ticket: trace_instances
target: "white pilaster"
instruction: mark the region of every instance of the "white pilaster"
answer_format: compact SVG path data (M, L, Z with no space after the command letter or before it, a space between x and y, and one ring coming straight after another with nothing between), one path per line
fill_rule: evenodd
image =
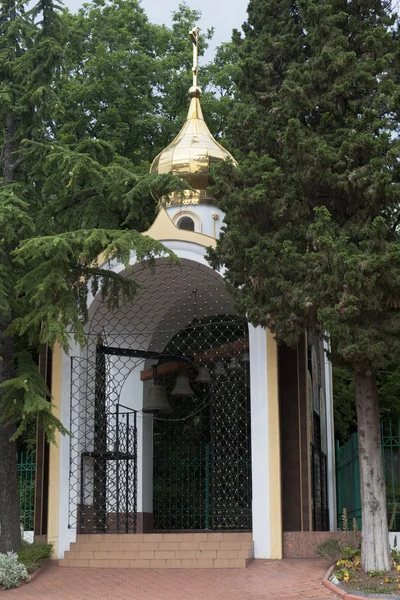
M266 559L271 558L270 532L271 528L270 515L270 472L269 468L268 393L267 348L266 329L249 325L250 370L251 398L251 437L252 459L252 524L254 548L254 557Z
M149 508L152 504L152 488L148 490L148 481L152 481L152 420L151 415L146 415L142 413L144 395L146 388L140 378L141 371L145 368L145 361L141 361L129 374L122 388L119 401L123 406L131 408L137 411L137 513L152 512Z
M68 436L60 436L60 468L59 472L60 482L58 534L57 555L58 560L64 558L64 552L69 550L70 544L76 541L76 528L69 528L70 518L70 486L69 482L70 464L70 437ZM80 356L81 350L77 344L71 342L70 356L62 351L62 371L61 390L60 419L63 425L70 431L70 413L71 391L71 356Z
M337 530L337 513L336 490L336 474L335 451L334 425L333 410L333 396L332 373L332 367L331 363L328 359L326 353L329 349L329 343L324 341L325 390L326 404L327 447L327 486L328 496L329 518L329 527L331 532Z

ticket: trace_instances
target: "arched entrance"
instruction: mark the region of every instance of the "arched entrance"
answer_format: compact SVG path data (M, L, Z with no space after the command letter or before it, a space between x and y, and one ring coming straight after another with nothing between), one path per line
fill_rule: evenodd
M177 333L166 348L166 352L177 355L194 357L185 370L191 395L176 397L176 374L172 372L164 378L169 400L173 408L173 414L154 419L154 437L153 510L155 531L183 530L251 530L251 464L250 431L250 393L248 339L247 323L231 315L217 315L201 320Z
M159 258L153 267L135 265L125 274L138 282L138 291L131 303L112 308L99 298L95 299L90 308L89 342L84 356L72 357L71 384L71 437L70 445L69 526L81 533L127 533L157 530L251 530L251 469L249 355L247 324L237 317L221 276L209 267L186 258L177 264ZM142 412L144 401L153 383L166 387L173 413L169 416L151 415ZM174 395L177 375L185 376L191 392L184 395Z

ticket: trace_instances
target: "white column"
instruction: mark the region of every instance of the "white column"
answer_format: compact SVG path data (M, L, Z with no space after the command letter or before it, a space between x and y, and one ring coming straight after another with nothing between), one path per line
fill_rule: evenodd
M57 558L62 559L65 551L69 550L70 544L76 541L76 528L69 528L70 514L70 510L76 511L77 509L75 497L71 498L73 505L70 509L70 483L69 479L70 467L70 446L71 438L68 436L61 436L59 444L60 450L59 484L60 494L59 493L58 535ZM70 431L71 380L71 356L81 356L81 349L77 344L71 343L70 354L62 353L62 365L60 420L65 427Z
M121 391L120 399L120 403L137 411L137 502L137 513L152 513L152 479L153 463L152 459L153 427L152 415L142 413L143 402L148 392L149 387L152 385L152 381L146 382L142 382L140 378L141 371L148 366L148 361L141 361L129 374Z
M266 331L261 327L255 327L249 324L250 373L251 417L252 480L252 525L254 548L254 557L266 559L271 558L270 531L270 488L268 416L268 384L267 361L267 346Z
M139 413L138 420L142 422L141 458L142 481L141 479L142 493L141 491L142 511L145 514L153 514L153 414ZM147 398L149 390L153 384L153 381L149 381L141 382L141 391L143 399ZM155 361L146 361L144 368L150 367Z
M329 342L324 341L325 390L326 406L327 445L327 486L328 496L329 518L329 527L331 532L337 530L337 513L336 490L336 474L335 451L334 425L333 410L333 396L332 373L332 366L325 352L329 350Z

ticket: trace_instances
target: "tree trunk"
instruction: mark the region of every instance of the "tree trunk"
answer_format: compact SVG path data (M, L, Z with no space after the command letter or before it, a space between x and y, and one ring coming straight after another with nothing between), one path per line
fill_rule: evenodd
M365 572L376 571L389 571L392 567L392 561L389 542L386 501L386 493L381 444L380 423L378 397L375 373L368 370L355 370L355 391L357 414L359 450L362 512L362 542L361 565Z
M9 441L15 430L15 425L7 425L0 420L0 553L19 550L21 541L18 478L16 443ZM0 358L0 382L14 377L13 352L13 346L12 339L4 333L7 324L5 319L0 316ZM0 390L0 419L3 413L1 402L2 398Z
M8 424L1 420L4 410L2 402L3 394L0 389L0 553L19 550L21 541L17 455L16 444L10 440L15 431L15 424ZM15 136L17 129L17 118L12 109L7 116L4 133L4 140L0 160L3 169L4 185L15 180ZM12 338L5 334L10 319L0 313L0 383L14 377L14 348ZM6 16L12 23L16 18L16 6L14 0L7 0L5 7L6 11ZM8 262L7 250L5 246L1 259ZM14 55L17 47L16 39L14 42Z

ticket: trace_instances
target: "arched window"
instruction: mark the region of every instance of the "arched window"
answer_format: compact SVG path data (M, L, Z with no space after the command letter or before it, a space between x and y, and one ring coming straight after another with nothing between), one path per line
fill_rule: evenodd
M179 210L172 216L172 220L175 226L179 229L188 231L201 233L201 221L199 216L196 212L188 210Z
M192 218L188 217L189 216L185 216L181 218L180 218L177 224L178 229L190 231L195 231L195 224Z

